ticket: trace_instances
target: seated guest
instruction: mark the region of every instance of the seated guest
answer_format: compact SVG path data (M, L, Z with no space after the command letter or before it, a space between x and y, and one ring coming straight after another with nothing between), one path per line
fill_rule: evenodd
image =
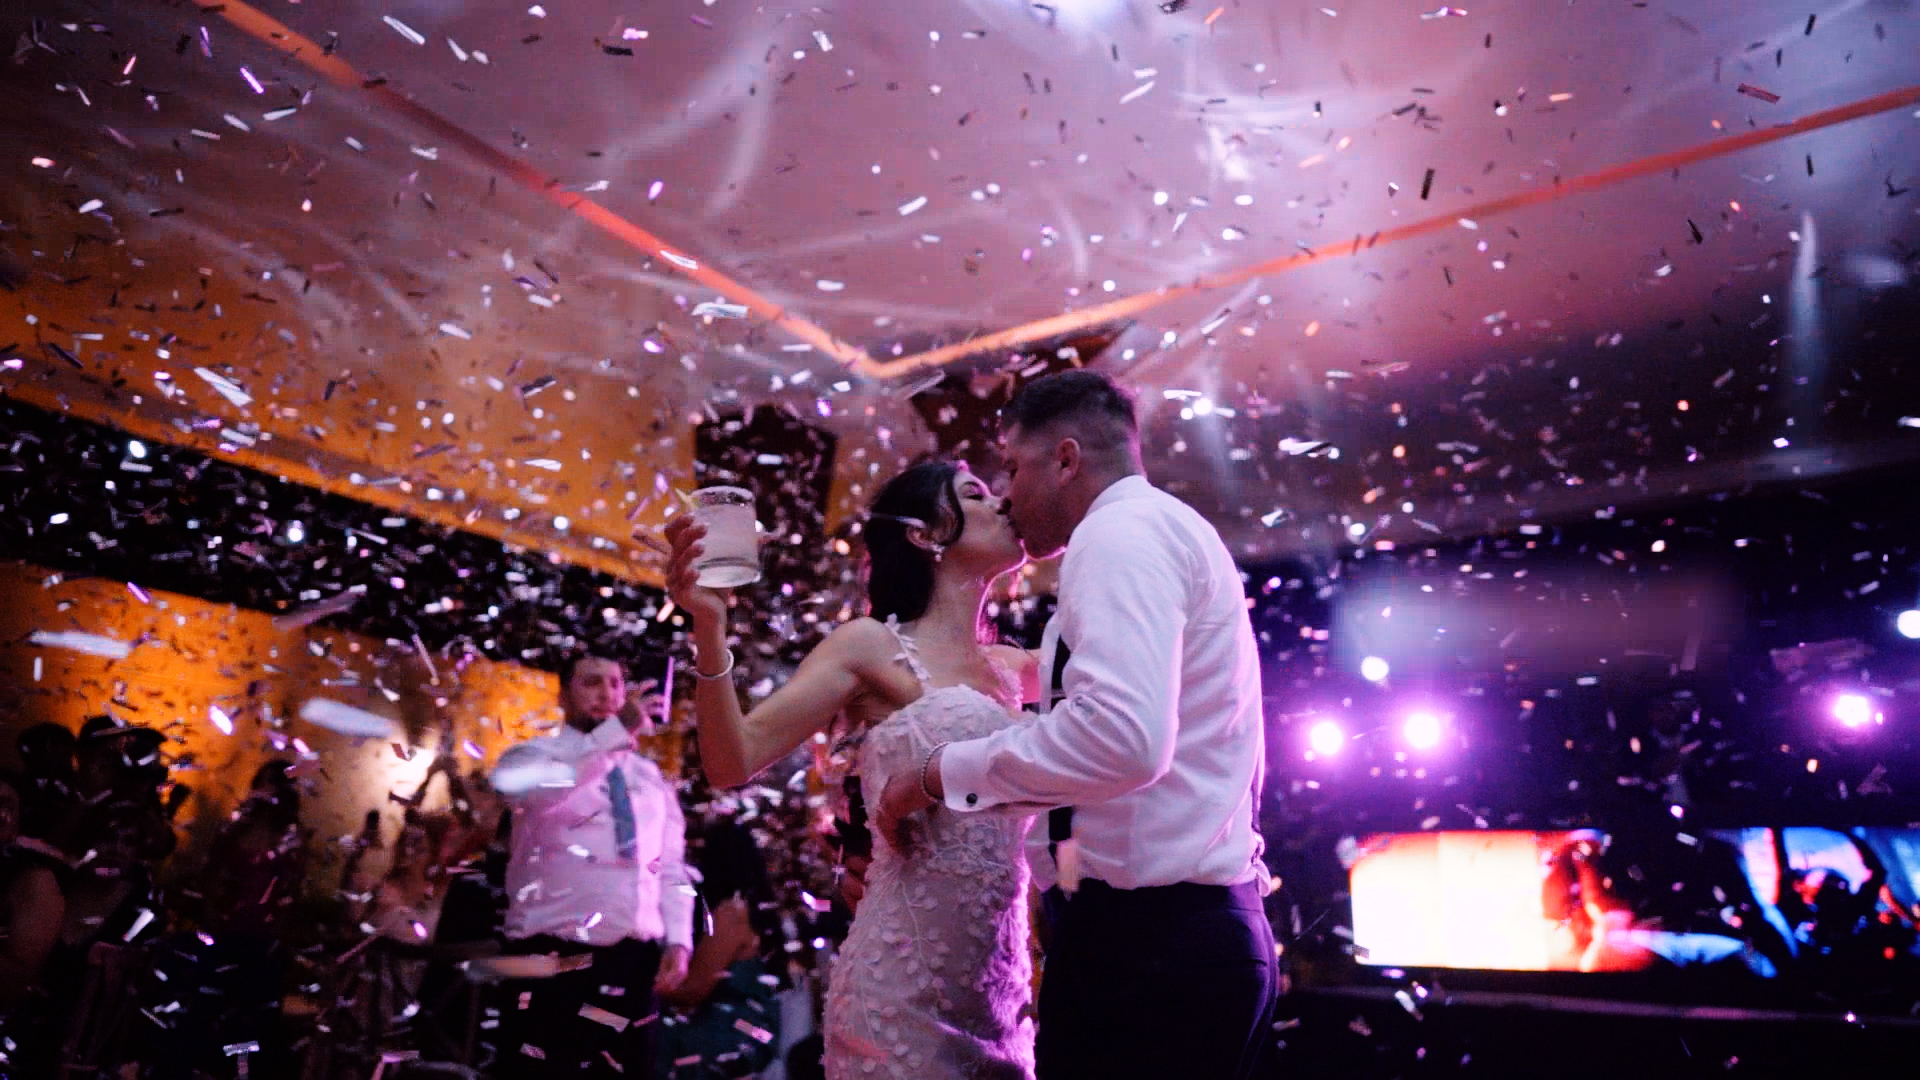
M171 845L155 844L150 817L146 809L129 804L108 803L89 812L83 819L76 847L79 853L68 889L65 924L62 936L63 963L84 964L92 944L99 941L124 942L133 940L155 925L163 905L156 893L153 866L171 852Z
M27 727L17 737L16 750L22 764L26 785L22 788L23 812L20 824L23 835L40 838L58 846L66 846L78 824L79 800L75 767L76 739L73 733L59 723L44 722Z
M75 789L83 805L83 814L97 812L109 804L131 806L140 820L141 846L150 860L157 860L171 853L177 841L171 825L171 816L158 791L168 779L168 770L160 755L166 736L150 728L127 725L109 716L94 716L83 723L77 742Z
M265 1076L293 1075L281 1018L288 957L283 936L288 927L287 914L305 876L308 832L300 826L300 793L285 761L273 760L261 766L253 777L247 797L215 838L205 870L199 933L176 935L158 954L164 1007L170 1007L171 1027L151 1034L149 1078L231 1075L224 1047L253 1042L261 1044L249 1061L252 1073Z
M451 755L451 740L407 803L401 829L384 876L362 892L370 893L369 905L363 921L376 928L377 933L404 944L449 943L439 935L439 925L451 891L470 863L485 852L491 840L492 827L482 824L475 812L475 802L486 793L470 788ZM449 810L431 813L420 810L436 775L446 776ZM465 935L472 915L455 910L453 931Z
M307 833L300 825L300 794L286 761L272 760L259 767L251 780L248 796L214 841L208 865L206 924L214 933L229 935L239 934L272 940L305 875Z
M376 933L408 945L423 945L433 939L443 897L446 872L450 860L444 857L455 823L450 815L408 813L402 824L387 871L371 891L371 899L363 922L374 927Z
M0 1032L13 1046L7 1055L11 1069L0 1065L0 1075L30 1076L51 1070L57 1036L49 1030L45 983L49 960L58 944L66 915L65 883L69 868L48 846L21 836L23 781L10 774L0 774L0 901L5 907L0 913Z
M11 774L0 774L0 893L6 905L5 938L0 944L0 1010L16 1005L40 991L46 962L59 940L66 913L65 883L69 872L65 863L45 842L33 843L21 834L23 781Z
M156 809L150 800L108 801L90 807L83 816L75 848L78 853L69 882L64 927L49 965L47 982L53 1023L47 1035L63 1039L62 1068L79 1075L107 1072L138 1054L130 1026L137 986L149 964L145 946L158 939L166 925L164 898L156 882L156 865L173 851L171 830L156 829Z
M695 860L703 880L700 892L712 911L708 932L694 948L687 978L677 989L661 994L662 1001L685 1015L664 1018L657 1074L665 1080L748 1077L767 1067L777 1056L780 1028L779 981L765 959L779 953L780 930L764 859L748 828L722 819L705 828Z
M635 749L634 736L652 729L641 687L630 697L622 665L608 657L582 656L567 662L560 676L564 725L557 733L513 746L502 755L493 774L493 787L514 802L506 925L509 952L546 962L505 984L495 1072L502 1077L640 1077L653 1067L656 994L677 990L686 976L692 943L693 898L684 866L685 824L677 793L655 764Z

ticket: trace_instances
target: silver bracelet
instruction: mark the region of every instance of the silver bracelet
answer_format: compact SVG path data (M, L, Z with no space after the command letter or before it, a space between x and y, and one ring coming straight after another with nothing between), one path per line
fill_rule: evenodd
M923 761L919 774L920 787L923 794L931 801L937 804L943 801L931 790L928 778L928 773L934 756L951 742L941 742L930 749Z
M697 646L694 650L695 656L695 674L698 680L711 681L722 679L730 675L734 669L735 663L735 657L731 648L725 648L726 661L722 670L716 673L708 674L700 671L698 663L699 658Z

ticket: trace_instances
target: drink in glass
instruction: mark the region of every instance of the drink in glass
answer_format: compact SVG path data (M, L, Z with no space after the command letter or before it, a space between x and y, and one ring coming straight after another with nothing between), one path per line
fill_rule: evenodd
M752 583L760 579L757 523L755 517L755 497L751 491L739 487L717 486L697 490L691 495L693 519L708 530L702 541L703 552L695 564L699 585L710 588L731 588Z

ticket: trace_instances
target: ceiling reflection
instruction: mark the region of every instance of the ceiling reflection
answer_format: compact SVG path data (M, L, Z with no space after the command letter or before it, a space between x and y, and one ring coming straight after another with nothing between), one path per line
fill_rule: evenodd
M694 1L665 5L304 2L211 6L29 2L0 17L15 50L0 75L0 344L11 343L8 393L153 437L195 443L310 482L629 573L627 531L663 513L669 481L690 474L693 424L742 405L780 405L837 435L843 474L955 440L910 399L927 378L873 379L850 356L878 362L1439 218L1447 229L1172 299L1133 313L1095 361L1141 387L1153 474L1208 513L1248 558L1377 538L1409 541L1779 480L1797 481L1911 456L1914 253L1920 238L1920 114L1907 107L1480 220L1465 210L1906 88L1920 17L1906 0L1823 5L1508 6L1155 4L1106 0L847 9ZM1052 359L1029 345L959 359L968 378ZM252 11L313 45L260 32Z

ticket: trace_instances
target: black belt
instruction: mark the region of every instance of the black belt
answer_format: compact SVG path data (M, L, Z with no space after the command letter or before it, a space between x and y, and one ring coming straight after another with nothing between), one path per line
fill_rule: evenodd
M1130 889L1118 888L1098 879L1082 879L1074 898L1077 902L1083 898L1097 905L1152 907L1164 906L1209 907L1218 906L1262 910L1264 905L1257 880L1231 885L1221 885L1184 882Z

